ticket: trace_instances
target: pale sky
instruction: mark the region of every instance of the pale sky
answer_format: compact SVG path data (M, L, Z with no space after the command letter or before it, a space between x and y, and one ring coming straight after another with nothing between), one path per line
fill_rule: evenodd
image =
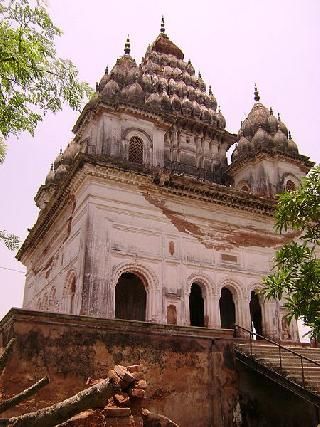
M79 69L81 79L88 81L93 87L102 76L106 66L112 67L118 57L122 55L126 36L130 34L132 55L139 63L147 47L159 34L161 15L165 16L167 34L184 52L186 61L190 58L196 71L200 70L207 85L211 84L214 93L225 117L228 131L236 132L253 105L253 86L256 81L263 104L273 107L275 113L280 112L302 154L310 156L313 161L320 162L318 135L320 112L320 0L198 0L194 2L177 0L156 2L146 1L67 0L49 0L49 12L53 20L64 32L57 44L59 56L71 59ZM38 212L33 200L60 148L64 148L72 137L71 129L78 115L66 107L60 114L47 116L37 130L34 138L26 134L8 140L8 155L0 170L1 195L0 229L5 229L19 235L23 241L28 230L35 222ZM23 294L24 274L2 268L25 271L24 266L14 259L14 255L0 244L0 319L12 306L21 307Z

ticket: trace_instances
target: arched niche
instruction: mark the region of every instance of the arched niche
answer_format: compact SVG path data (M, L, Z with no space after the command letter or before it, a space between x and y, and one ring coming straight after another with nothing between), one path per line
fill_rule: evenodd
M76 295L77 286L77 282L76 273L72 270L70 271L69 271L67 275L63 293L62 313L63 312L69 314L76 314L75 293Z
M221 323L221 328L233 329L236 322L236 308L232 291L227 287L223 287L221 290L221 294L219 302L220 315Z
M120 319L145 321L146 319L147 293L143 279L136 274L131 272L125 272L120 275L115 288L115 317Z
M177 323L177 310L176 305L172 304L169 304L167 307L167 324L176 325Z

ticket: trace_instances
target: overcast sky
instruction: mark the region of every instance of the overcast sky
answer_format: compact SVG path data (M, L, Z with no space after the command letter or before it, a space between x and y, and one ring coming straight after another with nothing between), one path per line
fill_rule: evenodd
M112 67L118 57L122 55L126 36L130 34L132 55L139 63L147 47L159 34L161 15L165 16L167 34L184 52L186 60L191 59L196 71L200 70L207 85L211 84L214 93L225 117L228 131L236 132L253 105L253 84L257 82L262 102L267 106L272 106L275 113L280 112L301 152L319 164L320 158L318 133L320 113L320 0L198 0L194 2L176 0L156 2L147 1L49 0L49 12L56 25L60 26L64 33L57 42L58 52L61 57L70 58L78 67L81 79L88 81L93 87L102 76L106 66ZM71 129L78 115L66 107L60 114L47 116L37 130L34 138L24 134L18 139L12 137L8 142L8 154L4 164L0 168L1 197L0 228L9 230L24 239L37 217L38 212L33 200L38 188L43 182L51 164L61 147L65 147L72 137ZM21 307L22 301L25 269L6 248L0 245L0 319L12 306Z

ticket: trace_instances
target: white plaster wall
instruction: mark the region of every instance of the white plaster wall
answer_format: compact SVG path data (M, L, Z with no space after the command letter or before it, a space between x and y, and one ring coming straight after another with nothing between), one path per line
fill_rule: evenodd
M248 229L269 235L273 234L272 220L265 217L212 204L188 200L166 195L165 206L175 212L177 216L206 231L208 241L203 244L195 234L185 229L183 233L157 205L162 196L158 194L151 194L132 185L98 181L93 178L87 184L87 196L93 219L94 258L95 260L94 273L100 285L99 291L101 296L95 316L114 317L114 290L121 272L129 271L141 275L146 279L148 298L146 320L166 323L167 305L172 304L176 305L179 325L189 325L189 296L191 284L196 282L202 285L205 302L205 313L209 319L209 327L220 327L219 299L222 287L226 286L232 291L236 305L237 323L250 329L250 319L249 304L251 291L259 288L263 276L269 272L275 247L232 245L225 237L232 229L234 233ZM274 337L278 336L277 307L275 302L262 303L265 332ZM222 253L236 257L234 261L224 261L221 257ZM173 242L174 248L173 255L169 250L169 242Z
M88 175L75 195L73 209L69 203L62 211L37 248L23 258L28 270L23 307L42 310L91 315L96 317L113 318L115 314L115 287L122 272L133 272L144 278L147 290L147 304L146 321L167 323L167 305L176 305L178 325L189 325L189 295L192 282L200 284L205 302L205 314L208 318L208 327L220 328L219 300L222 287L227 287L232 291L236 307L236 320L239 325L250 329L250 316L249 305L251 291L260 288L262 279L269 271L276 246L282 243L274 233L272 219L261 215L175 195L153 185L148 178L133 183L119 182L108 178ZM264 333L274 337L281 335L281 306L273 301L262 303ZM76 281L75 294L70 296L70 282L74 275ZM296 324L291 326L291 338L296 337ZM68 219L72 223L68 229Z

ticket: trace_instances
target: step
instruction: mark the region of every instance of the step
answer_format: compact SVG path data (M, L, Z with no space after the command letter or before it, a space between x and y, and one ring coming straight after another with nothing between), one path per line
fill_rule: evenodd
M239 350L245 351L247 353L251 354L251 352L257 357L279 357L279 350L278 348L266 349L261 349L256 347L252 347L252 349L248 346L238 346ZM320 353L308 352L300 352L302 353L297 352L298 354L294 354L283 349L280 350L281 357L289 359L299 359L299 355L302 354L301 355L317 362L320 363Z

